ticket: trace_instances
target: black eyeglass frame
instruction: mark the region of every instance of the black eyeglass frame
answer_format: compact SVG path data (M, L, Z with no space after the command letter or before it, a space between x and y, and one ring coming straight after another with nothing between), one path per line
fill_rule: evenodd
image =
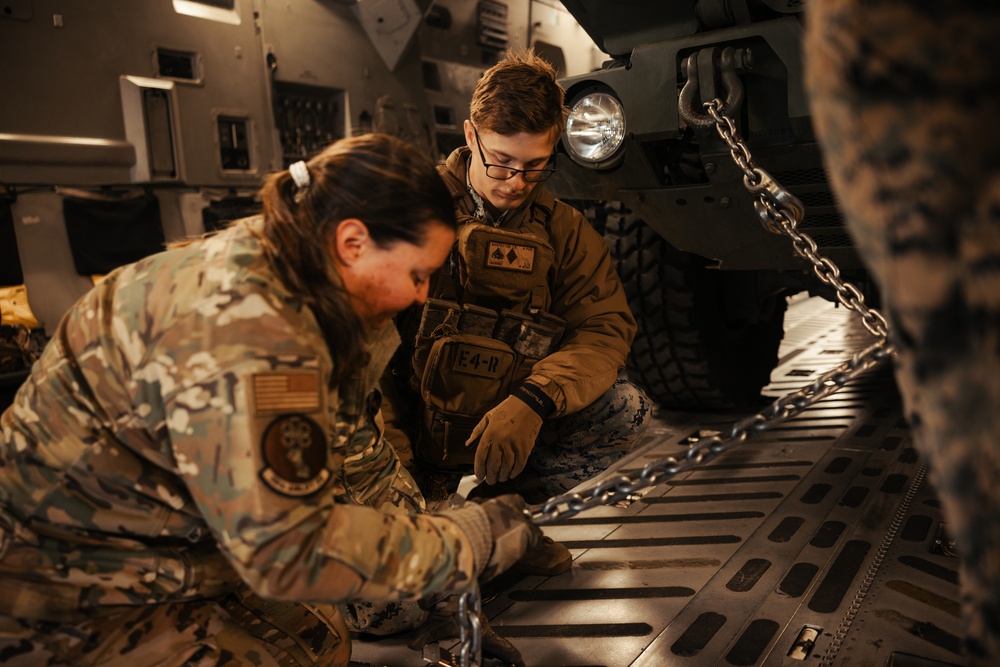
M525 181L531 183L543 182L549 178L556 170L553 161L555 157L555 148L550 156L548 162L551 166L543 169L519 169L501 165L491 164L487 162L483 150L477 128L473 125L474 133L476 138L477 148L486 171L487 177L496 180L505 181L514 178L518 173L522 174ZM507 177L491 175L491 169L507 171Z

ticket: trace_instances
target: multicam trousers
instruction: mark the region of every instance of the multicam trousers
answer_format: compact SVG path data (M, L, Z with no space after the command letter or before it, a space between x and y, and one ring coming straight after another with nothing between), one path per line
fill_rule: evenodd
M345 461L346 484L351 502L367 505L389 514L404 514L426 510L426 505L417 484L404 468L386 440L380 439L373 447ZM410 601L394 602L356 602L340 605L343 616L352 631L377 635L387 635L416 628L427 619L428 613L416 602Z
M80 623L37 621L0 616L0 663L8 667L36 667L40 665L86 667L346 667L350 662L351 646L347 627L335 607L266 601L245 590L220 599L129 608Z
M13 667L34 667L41 665L84 667L199 667L203 666L248 667L347 667L351 650L350 631L387 634L415 628L426 620L428 613L415 602L348 603L339 606L267 601L245 589L218 599L107 611L102 617L74 623L26 620L0 615L0 664ZM411 477L403 468L384 439L345 466L349 500L391 512L405 513L424 510L424 501Z

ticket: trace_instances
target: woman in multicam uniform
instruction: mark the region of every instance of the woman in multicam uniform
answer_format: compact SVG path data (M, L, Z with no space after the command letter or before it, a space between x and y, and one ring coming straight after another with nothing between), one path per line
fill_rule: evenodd
M382 435L376 381L399 341L390 320L399 310L426 299L427 279L445 259L454 241L455 219L449 194L429 161L405 143L387 136L370 135L338 141L312 160L271 176L261 191L263 215L238 221L214 236L187 242L111 273L69 311L0 424L0 660L4 665L347 665L351 640L335 603L413 601L428 594L461 592L512 564L541 536L522 513L523 502L514 495L437 514L421 513L422 498Z

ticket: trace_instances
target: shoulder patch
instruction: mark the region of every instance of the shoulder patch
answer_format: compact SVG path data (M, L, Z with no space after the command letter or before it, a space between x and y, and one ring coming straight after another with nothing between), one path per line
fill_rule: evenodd
M259 373L252 376L253 396L253 410L255 414L300 412L304 413L317 412L320 408L320 383L318 371L282 371L280 372Z
M326 484L332 473L328 467L326 438L322 428L313 420L302 414L284 414L273 419L264 431L261 443L262 458L265 467L261 471L260 476L267 485L280 494L296 497L306 496L316 492Z

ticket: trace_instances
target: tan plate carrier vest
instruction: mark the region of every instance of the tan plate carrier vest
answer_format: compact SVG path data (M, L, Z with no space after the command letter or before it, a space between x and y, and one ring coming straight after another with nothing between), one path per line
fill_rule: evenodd
M476 447L465 443L484 414L501 402L529 376L535 363L557 348L567 322L538 308L554 253L548 241L535 234L495 228L474 221L464 224L457 240L455 285L435 286L436 295L461 294L456 299L432 298L425 304L414 344L410 384L422 399L421 423L414 441L414 457L431 467L443 471L469 470L474 460ZM482 304L508 306L492 308Z

